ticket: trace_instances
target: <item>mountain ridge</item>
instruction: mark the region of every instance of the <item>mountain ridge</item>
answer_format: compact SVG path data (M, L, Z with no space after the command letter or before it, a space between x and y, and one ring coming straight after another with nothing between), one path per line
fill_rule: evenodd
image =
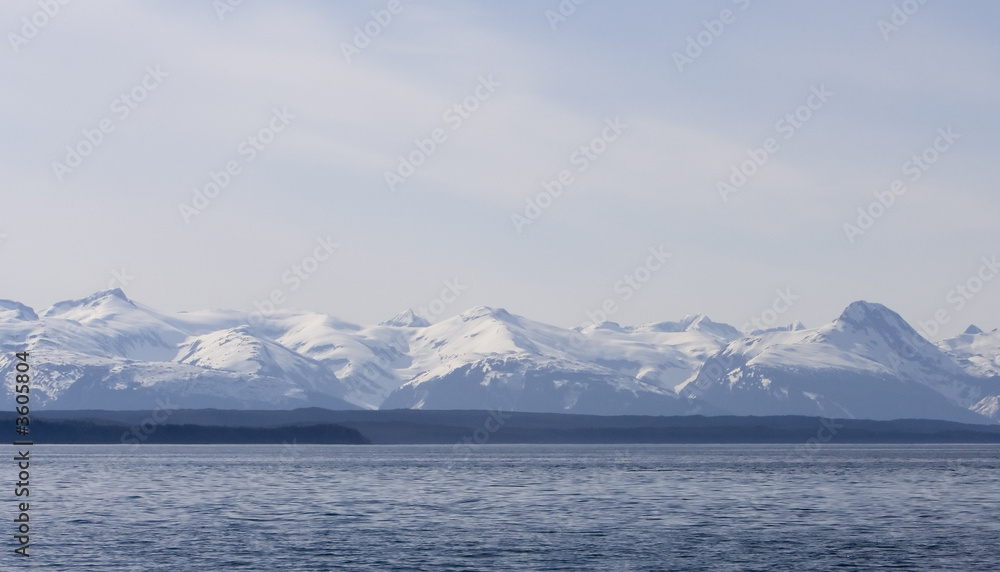
M119 288L57 303L39 313L17 301L0 300L0 373L10 377L13 351L30 350L37 374L33 407L77 410L111 404L111 408L141 408L164 397L189 407L282 409L315 406L339 409L495 409L612 415L630 413L655 415L794 414L876 418L892 415L970 422L997 422L1000 418L1000 332L975 329L935 344L925 339L897 313L881 304L861 300L851 303L831 322L812 329L797 324L746 333L697 313L677 321L625 326L609 322L571 329L541 323L500 308L477 306L433 324L409 309L373 327L358 325L316 312L284 310L260 316L232 310L162 313L132 300ZM10 406L14 397L9 383L2 398Z

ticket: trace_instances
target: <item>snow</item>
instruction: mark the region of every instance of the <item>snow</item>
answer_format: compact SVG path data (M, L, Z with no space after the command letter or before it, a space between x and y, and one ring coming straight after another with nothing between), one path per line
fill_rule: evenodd
M385 405L418 408L444 403L467 408L516 403L531 391L538 407L564 411L630 412L638 410L683 413L689 405L718 407L720 412L747 413L755 410L725 392L760 391L763 399L801 408L796 395L813 404L800 413L854 410L857 406L810 384L813 379L861 379L874 388L890 379L931 389L943 402L995 419L1000 388L1000 332L975 329L935 345L922 338L899 315L884 306L862 301L853 303L833 322L810 330L799 324L746 334L698 313L673 321L633 326L607 322L574 329L561 328L481 305L432 325L409 309L375 326L363 326L311 311L278 311L253 321L247 312L228 310L162 313L131 300L118 288L55 304L40 313L14 301L0 299L0 374L12 370L11 350L31 349L45 375L38 378L39 406L69 408L108 402L115 407L148 408L153 393L216 407L354 406L371 410Z
M1000 376L1000 329L995 329L989 332L985 332L971 325L963 334L941 341L938 345L944 350L950 353L956 360L969 374L977 376Z
M899 392L911 394L916 402L926 401L929 395L943 403L923 405L955 420L969 420L966 412L971 410L984 415L984 406L975 406L985 396L1000 390L1000 380L992 367L1000 360L988 361L1000 351L1000 338L979 334L965 334L939 347L923 338L896 313L882 305L859 301L852 304L833 322L814 329L786 328L754 332L734 341L702 368L696 385L682 384L678 391L690 390L709 401L742 412L776 412L770 396L784 395L793 388L822 388L822 384L836 384L827 391L798 391L815 405L812 415L835 408L843 411L862 410L881 400L888 406L910 399ZM931 395L921 389L905 389L907 384L915 384L932 390ZM809 408L798 404L798 410L781 412L808 413ZM845 382L856 389L843 392ZM840 393L835 400L828 395L835 391Z
M9 321L36 321L38 317L34 310L27 306L17 302L9 300L0 300L0 322Z
M410 327L425 327L429 325L428 321L414 313L412 309L408 309L389 320L383 322L379 325L387 326Z
M1000 396L996 395L983 398L972 407L972 410L986 417L996 420L1000 420Z

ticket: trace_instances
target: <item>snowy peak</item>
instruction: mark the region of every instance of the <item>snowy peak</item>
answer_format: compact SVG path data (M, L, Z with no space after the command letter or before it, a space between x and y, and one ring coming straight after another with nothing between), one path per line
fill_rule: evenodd
M513 315L502 309L496 309L484 306L477 306L454 317L442 321L422 331L410 346L416 348L419 355L436 354L432 361L442 357L466 359L466 357L527 351L536 354L538 349L532 339L536 324ZM418 361L422 361L418 354Z
M955 358L960 352L949 353L922 337L896 313L880 304L859 301L850 304L835 321L815 329L756 332L733 342L722 352L706 361L693 385L711 403L735 411L754 414L798 414L809 409L815 414L868 418L946 418L956 420L981 420L973 406L985 397L997 394L1000 386L981 375L970 375L974 367L983 370L982 352L968 352L967 366ZM956 345L966 349L972 343L968 340L957 340ZM983 402L982 411L989 411L989 402ZM983 337L962 335L958 338Z
M819 329L821 340L829 341L845 349L844 342L867 340L868 345L884 345L884 349L910 360L920 360L927 358L937 359L938 348L919 334L897 313L880 304L858 301L849 305L837 320L825 327Z
M96 293L96 296L105 297L114 297L126 302L132 305L132 302L125 294L121 288L115 288Z
M458 318L465 322L467 322L484 319L492 319L497 321L517 323L517 318L502 308L493 308L485 306L477 306L459 314Z
M685 331L696 328L703 322L712 322L705 314L699 313L694 315L688 314L677 323L682 326Z
M747 335L752 336L757 336L763 334L774 332L798 332L808 329L801 322L796 320L790 324L784 326L780 326L750 331Z
M404 327L426 327L430 325L428 321L418 315L411 309L407 309L407 310L386 321L380 323L381 326Z
M700 331L726 339L736 339L742 334L734 327L727 324L714 322L702 313L693 319L684 331Z
M42 316L48 318L57 317L79 321L86 321L92 319L102 319L127 311L137 309L136 305L128 298L120 288L102 291L81 299L58 302L43 312Z
M33 309L21 303L9 300L0 300L0 321L14 320L21 321L34 321L39 319Z
M978 327L974 325L970 325L963 333L966 334L970 334L972 335L979 334L983 333L983 330L982 330Z
M989 332L985 332L971 325L963 334L939 342L938 346L949 354L970 375L1000 378L1000 330L996 329Z
M651 324L645 328L654 331L667 333L700 332L718 337L727 340L731 340L739 338L742 334L734 327L726 324L713 321L704 314L695 314L693 315L687 315L679 321L675 322L662 322Z
M270 357L262 341L254 337L246 326L214 332L203 336L193 337L180 346L176 361L179 363L242 373L257 373L263 365L264 359Z
M177 363L213 370L239 374L251 382L259 378L268 378L286 384L282 396L287 397L312 393L331 395L339 398L343 393L343 388L336 376L324 364L293 351L274 341L255 336L249 327L243 326L193 338L180 347Z
M901 331L916 333L913 329L900 315L881 304L862 301L857 301L850 304L842 313L836 322L849 326L857 330L872 330L885 333Z
M660 322L649 325L649 328L655 331L670 333L678 333L686 331L690 326L701 318L705 318L704 314L698 314L696 315L687 315L679 321L675 322Z

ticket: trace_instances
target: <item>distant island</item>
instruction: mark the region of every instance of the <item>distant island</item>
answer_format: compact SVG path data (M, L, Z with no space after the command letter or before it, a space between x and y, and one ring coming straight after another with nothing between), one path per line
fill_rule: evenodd
M31 439L37 444L430 444L458 445L501 444L636 444L669 443L684 444L783 443L800 445L866 443L1000 443L1000 425L966 424L946 421L917 419L884 421L793 416L611 416L466 410L444 411L402 410L346 411L309 408L292 410L176 410L165 423L152 423L148 411L39 411L32 421ZM13 413L2 412L0 422L12 427Z

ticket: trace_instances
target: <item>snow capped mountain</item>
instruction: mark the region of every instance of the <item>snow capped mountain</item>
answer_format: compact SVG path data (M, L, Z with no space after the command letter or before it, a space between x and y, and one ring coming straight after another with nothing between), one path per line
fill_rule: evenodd
M609 321L572 330L544 324L499 309L479 306L433 325L409 310L377 325L361 326L309 311L280 311L262 316L227 310L166 314L134 302L120 290L108 290L77 300L60 302L40 313L14 301L0 300L0 374L13 374L13 352L28 349L34 372L33 405L44 408L152 409L159 399L178 407L263 408L323 407L358 408L493 409L604 414L802 414L881 419L918 417L984 422L1000 420L1000 332L974 329L936 345L922 338L899 315L879 304L855 301L832 323L809 330L798 324L745 334L700 314L677 321L624 326ZM2 398L10 406L13 398L9 383Z
M841 417L888 419L904 417L981 421L983 417L972 409L985 398L1000 393L1000 378L976 377L968 374L942 349L923 338L898 315L882 305L860 301L851 304L833 323L814 329L758 332L734 341L724 350L706 362L697 378L679 390L697 400L702 399L729 411L762 415L804 413Z
M180 407L279 408L325 404L331 407L350 407L340 398L345 390L334 375L321 366L273 342L253 339L248 330L234 329L248 317L231 311L165 316L129 300L121 290L109 290L82 299L57 303L30 321L0 318L0 371L6 376L13 370L12 356L15 351L28 351L33 365L33 405L52 408L150 409L158 399L166 399ZM10 404L14 398L8 385L3 399Z
M388 320L379 325L387 326L410 327L425 327L431 325L425 319L414 313L412 309L409 309Z
M676 333L683 332L698 331L721 338L735 339L742 334L735 328L729 325L711 321L708 317L703 314L685 316L680 322L663 322L646 325L647 329L663 332Z
M1000 376L1000 329L995 329L989 332L984 332L973 324L963 334L941 341L938 345L945 351L952 355L960 366L971 375L980 376Z
M566 330L513 315L502 309L478 307L414 333L409 347L413 362L402 377L410 379L384 401L382 408L484 408L608 414L612 413L677 414L715 410L708 404L681 401L672 386L694 374L698 364L696 355L717 351L722 345L713 334L703 334L694 326L695 335L687 336L680 326L665 334L650 328L635 331L607 322L581 330ZM672 337L678 342L687 342L691 347L670 347L661 343Z
M255 336L247 325L188 338L180 347L175 362L215 370L228 371L248 375L284 378L303 387L312 386L316 388L325 386L336 387L338 378L322 364L299 354L275 342Z
M322 314L290 312L269 317L266 327L271 339L292 351L322 363L337 376L344 388L344 399L355 406L370 409L377 409L387 396L403 382L396 373L398 369L407 367L412 359L408 356L409 338L412 328L407 326L379 326L364 328Z
M39 318L32 309L20 303L8 300L0 300L0 321L33 321Z

